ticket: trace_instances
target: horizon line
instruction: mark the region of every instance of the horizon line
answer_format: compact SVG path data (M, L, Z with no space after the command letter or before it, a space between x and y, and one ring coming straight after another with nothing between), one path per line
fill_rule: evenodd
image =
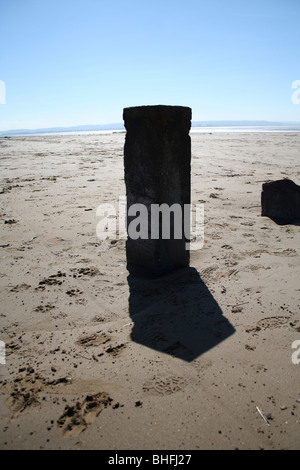
M125 127L123 123L108 123L106 124L87 124L71 126L59 126L39 128L18 128L14 129L0 130L0 137L4 136L10 133L14 134L18 133L23 134L27 133L64 132L80 131L113 130L125 130ZM255 126L282 126L289 125L300 126L300 122L296 121L279 121L257 120L249 120L245 119L243 120L199 120L191 121L191 127L226 127L226 123L229 126L243 126L248 127L252 125Z

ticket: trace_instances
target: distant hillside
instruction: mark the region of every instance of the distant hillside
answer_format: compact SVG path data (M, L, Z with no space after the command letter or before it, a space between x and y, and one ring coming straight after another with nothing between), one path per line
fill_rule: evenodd
M50 128L28 129L18 129L12 130L0 131L0 136L6 136L21 135L28 134L26 135L34 134L49 133L72 132L90 131L105 130L120 130L124 129L123 124L119 123L113 123L115 124L93 125L84 125L68 127L54 127Z
M293 122L288 122L266 121L255 121L243 120L241 121L193 121L192 124L193 127L229 127L236 126L240 127L247 126L278 126L299 125L300 127L300 121L299 123Z
M27 135L47 133L57 133L91 131L120 130L124 130L124 126L123 123L112 123L114 124L90 125L83 125L68 127L54 127L50 128L28 129L20 129L0 131L0 137L22 135ZM300 126L300 122L283 122L261 121L251 121L246 120L242 121L192 121L192 127L227 127L236 126L240 127L247 126Z

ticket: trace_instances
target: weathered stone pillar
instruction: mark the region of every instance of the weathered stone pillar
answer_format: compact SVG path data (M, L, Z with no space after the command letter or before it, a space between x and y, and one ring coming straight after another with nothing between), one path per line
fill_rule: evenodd
M261 200L262 216L266 216L271 218L280 224L288 224L300 220L300 186L296 184L290 179L284 179L280 180L263 183L262 187Z
M190 179L191 145L189 133L191 122L191 109L187 107L157 105L125 108L123 114L124 123L127 132L124 149L125 178L127 197L127 227L128 237L126 247L128 267L135 265L144 267L158 275L175 269L189 266L189 251L188 247L190 210L184 211L184 205L190 204Z

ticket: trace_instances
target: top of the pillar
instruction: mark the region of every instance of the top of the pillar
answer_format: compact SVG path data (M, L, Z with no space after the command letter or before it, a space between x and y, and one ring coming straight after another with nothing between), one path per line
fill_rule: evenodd
M186 121L190 121L192 117L192 112L191 108L183 106L163 105L143 105L145 106L140 106L124 108L123 113L123 118L126 124L126 120L144 119L155 120L171 121L179 119Z

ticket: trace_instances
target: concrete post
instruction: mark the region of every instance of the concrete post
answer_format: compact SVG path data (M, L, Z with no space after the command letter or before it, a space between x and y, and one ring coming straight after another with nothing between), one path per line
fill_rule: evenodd
M188 206L184 211L184 205L190 204L190 181L191 145L189 133L191 122L191 109L187 107L157 105L125 108L123 114L124 123L127 132L124 149L125 178L127 198L127 227L128 237L126 245L127 261L128 267L136 265L146 268L158 275L180 268L189 267L189 251L185 245L189 240L189 228L190 212Z

